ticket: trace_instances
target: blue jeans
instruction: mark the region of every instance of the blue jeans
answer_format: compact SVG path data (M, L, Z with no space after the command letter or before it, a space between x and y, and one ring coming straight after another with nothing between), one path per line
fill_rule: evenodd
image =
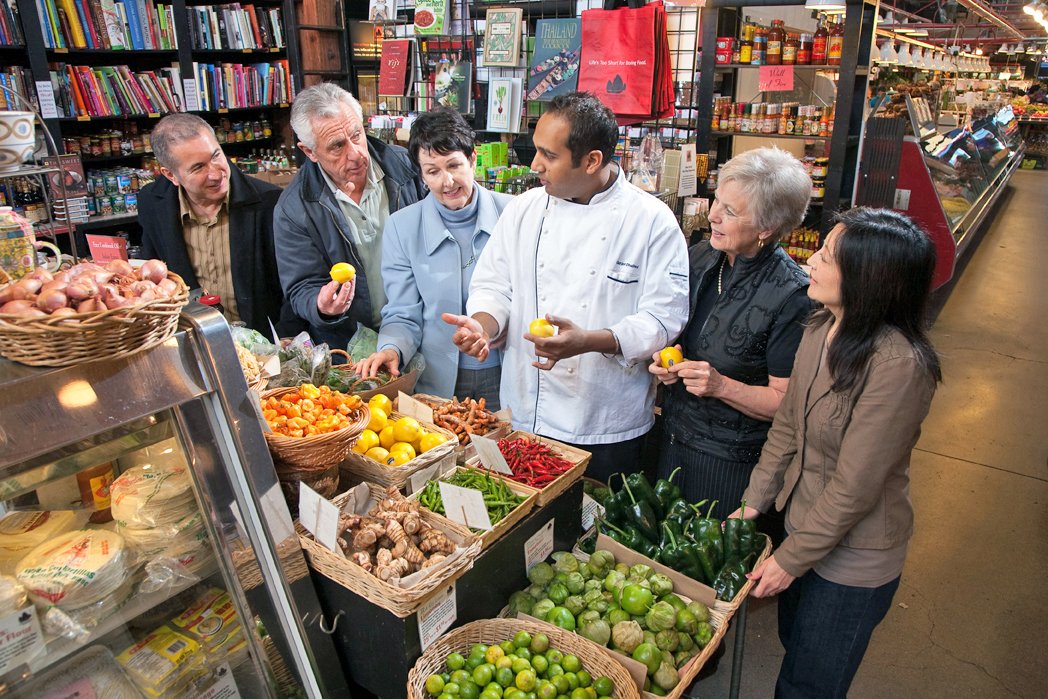
M500 410L500 395L501 365L485 369L458 369L455 390L455 396L460 400L471 398L478 401L483 398L486 402L485 408L493 412Z
M786 651L775 689L775 699L844 699L865 653L874 629L886 615L900 582L900 577L880 587L868 588L841 585L824 579L812 570L793 582L790 587L778 596L778 623L780 640Z

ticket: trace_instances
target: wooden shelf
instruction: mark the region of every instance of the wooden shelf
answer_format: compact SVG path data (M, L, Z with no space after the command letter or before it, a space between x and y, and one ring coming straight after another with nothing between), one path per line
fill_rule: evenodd
M344 27L329 26L321 25L301 25L297 25L297 29L302 30L322 31L343 33L346 31Z
M46 52L64 55L115 55L154 56L170 56L178 53L178 49L141 50L115 49L69 48L60 49L56 48L46 48Z
M221 55L224 54L254 54L267 55L281 53L288 51L286 46L277 48L264 48L254 49L246 48L242 49L234 48L208 49L201 49L195 48L191 50L192 55L203 54Z

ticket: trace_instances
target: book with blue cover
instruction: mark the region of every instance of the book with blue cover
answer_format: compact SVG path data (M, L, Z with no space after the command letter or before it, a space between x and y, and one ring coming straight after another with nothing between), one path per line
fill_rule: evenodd
M581 21L576 19L537 20L534 44L529 73L527 100L549 101L559 95L572 92L577 89L579 68L581 57Z

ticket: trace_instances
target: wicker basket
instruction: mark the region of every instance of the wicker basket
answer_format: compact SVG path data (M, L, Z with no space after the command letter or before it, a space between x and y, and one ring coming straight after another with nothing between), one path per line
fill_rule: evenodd
M260 394L265 391L267 386L269 382L269 377L263 376L253 383L249 385L249 389L253 390Z
M524 438L542 443L550 447L557 455L574 464L572 468L540 489L538 489L538 506L545 506L581 478L587 467L591 457L590 453L548 438L520 431L515 431L505 436L505 440ZM471 466L480 467L479 457L467 464Z
M527 498L504 518L495 524L491 530L478 534L481 540L481 549L486 549L515 526L528 515L537 503L538 491L527 486L505 479L506 486L517 495ZM450 470L442 476L440 480L445 480L457 471L467 470L467 468L460 467ZM418 492L408 497L413 500L418 498ZM499 474L493 474L496 478Z
M730 618L736 611L749 594L752 589L758 580L749 579L730 602L725 602L718 599L713 609L722 614L726 615ZM765 539L765 545L761 553L751 568L756 568L770 556L772 551L772 543L770 537L764 534L759 534Z
M400 618L405 618L411 615L428 599L441 591L444 583L455 579L462 573L471 568L481 549L481 540L467 529L424 509L421 518L432 526L461 540L467 549L455 560L435 568L435 572L413 587L405 589L389 583L364 571L360 566L338 555L316 542L297 520L295 526L309 566L318 573ZM368 484L373 499L379 500L385 497L384 489L374 484ZM349 498L348 491L331 501L341 510Z
M639 694L633 681L622 665L614 661L595 644L575 634L556 627L531 621L512 619L495 619L471 622L449 632L440 638L425 651L408 674L408 699L429 699L424 684L430 675L447 671L445 659L451 652L458 652L468 656L470 647L476 644L494 645L511 638L522 629L532 634L543 633L549 637L550 646L579 658L585 670L594 677L607 676L614 684L613 696L619 699L639 699Z
M355 418L351 420L348 427L334 432L302 438L284 436L268 432L264 433L268 446L275 459L290 466L307 467L329 466L339 464L352 450L358 436L367 426L370 420L370 412L365 403L358 411ZM299 390L299 387L285 387L267 390L261 396L262 402L272 397L279 397Z
M454 434L450 431L429 423L419 422L425 431L439 434L447 438L446 442L397 467L392 467L381 464L366 456L355 452L348 453L341 465L342 469L366 482L379 484L384 486L393 485L403 491L407 488L408 480L410 476L447 458L454 453L457 442ZM394 411L389 417L390 422L395 421L406 416Z
M10 360L33 366L71 366L94 361L125 357L153 348L168 339L176 332L179 316L189 297L188 287L176 273L168 272L168 278L178 284L178 293L170 299L159 299L134 306L97 312L47 317L30 317L0 313L0 355Z

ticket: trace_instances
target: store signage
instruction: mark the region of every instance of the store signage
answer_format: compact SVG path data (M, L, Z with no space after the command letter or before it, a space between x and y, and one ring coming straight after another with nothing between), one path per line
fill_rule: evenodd
M599 516L603 517L605 510L599 503L587 494L584 493L582 505L582 530L587 531L593 527L595 517Z
M49 81L35 81L38 99L41 111L41 115L45 118L59 118L53 88L53 84Z
M334 552L341 553L341 548L337 543L337 528L339 516L339 508L304 483L300 480L300 494L299 499L300 521L303 527L313 534L317 542Z
M127 240L118 236L111 236L95 235L87 234L86 238L91 254L92 259L97 263L102 264L114 260L128 260L127 245Z
M759 75L759 84L758 89L761 91L789 91L793 90L793 81L794 73L793 66L771 65L761 65Z
M215 672L218 680L208 688L189 697L186 699L240 699L241 696L235 683L229 664L226 663L219 666Z
M500 450L497 441L485 436L474 434L471 439L471 442L474 446L484 468L490 471L494 471L509 475L514 475Z
M402 392L398 393L397 411L403 415L412 418L421 422L432 423L434 418L433 409L420 401L414 399Z
M418 613L418 622L421 650L424 651L448 629L457 620L457 604L455 583L451 582L444 590L428 600L420 606Z
M0 674L5 674L10 670L31 660L44 650L45 646L35 606L31 606L25 609L17 611L0 620Z
M479 491L453 485L443 481L438 481L442 500L447 518L464 526L485 531L491 531L493 527L485 504L483 494Z
M553 539L554 531L555 518L550 520L547 524L534 535L525 542L525 569L529 571L531 567L540 562L545 560L553 551L554 543Z
M678 183L678 197L684 197L692 196L697 193L697 178L696 143L682 144L681 151L680 173Z

